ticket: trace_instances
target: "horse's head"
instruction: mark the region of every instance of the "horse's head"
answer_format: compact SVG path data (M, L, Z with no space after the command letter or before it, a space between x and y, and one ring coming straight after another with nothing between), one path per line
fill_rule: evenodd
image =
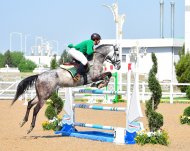
M104 44L99 46L96 48L95 54L96 53L101 54L101 57L104 57L104 62L105 60L107 61L114 65L115 69L119 70L121 66L121 62L119 56L119 51L117 45L108 44Z

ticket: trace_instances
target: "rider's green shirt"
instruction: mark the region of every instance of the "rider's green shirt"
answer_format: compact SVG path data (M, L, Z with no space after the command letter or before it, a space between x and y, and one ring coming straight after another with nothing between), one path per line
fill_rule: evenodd
M94 51L93 46L94 48L94 41L92 40L87 40L83 41L80 43L76 45L70 44L67 46L70 48L76 48L74 49L78 50L84 54L91 55L92 55Z

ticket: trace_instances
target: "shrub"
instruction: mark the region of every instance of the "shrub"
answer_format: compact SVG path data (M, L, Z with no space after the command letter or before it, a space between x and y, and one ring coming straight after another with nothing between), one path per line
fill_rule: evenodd
M150 117L147 119L150 121L148 121L150 129L154 132L155 131L159 130L161 126L162 128L163 124L163 115L159 113L152 111L154 112L150 112L149 115Z
M180 118L180 123L182 124L186 124L190 125L190 116L185 116L181 115Z
M57 131L61 129L62 128L61 123L61 118L55 118L54 116L53 120L46 121L42 123L43 130L52 130Z
M189 73L190 67L190 55L189 53L185 53L184 49L184 45L183 48L180 52L179 50L179 58L180 58L178 62L174 64L176 65L175 66L176 76L179 83L189 83L190 81L190 71ZM182 92L185 92L187 88L187 86L179 86Z
M145 113L147 117L148 121L148 123L150 131L156 131L160 129L163 124L163 116L159 113L155 112L155 111L158 107L162 94L161 86L160 86L159 82L156 77L157 71L157 59L155 54L153 52L151 56L152 57L153 65L149 73L148 82L148 86L150 90L152 93L150 100L146 102L146 108Z
M186 96L189 100L190 98L190 86L188 86L186 90Z
M184 114L180 116L180 123L182 124L186 124L190 125L190 106L186 108L185 108L183 113Z
M157 130L159 131L152 132L148 132L142 131L138 132L136 137L135 140L137 144L139 144L144 145L148 143L151 144L159 144L167 146L169 143L168 139L169 139L167 132L166 132L162 130Z
M63 104L64 104L62 99L59 97L58 97L57 93L53 93L51 97L50 98L52 101L52 103L56 111L57 116L62 110L63 106Z
M56 113L55 109L52 105L48 105L46 111L45 112L45 116L50 120L51 120L55 117L56 117L57 114Z
M186 116L190 116L190 106L186 108L185 109L183 115Z
M18 66L19 70L22 72L30 72L34 70L37 66L34 62L28 59L22 59Z

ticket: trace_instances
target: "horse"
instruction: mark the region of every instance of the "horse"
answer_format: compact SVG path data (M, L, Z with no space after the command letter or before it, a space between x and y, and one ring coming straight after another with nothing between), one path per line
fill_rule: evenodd
M108 44L102 44L104 45L99 45L95 50L93 56L93 60L89 61L90 67L89 71L86 75L86 81L84 77L79 79L81 80L75 81L71 75L68 70L60 68L60 67L56 69L46 71L40 74L33 75L28 77L24 79L18 84L16 92L13 100L11 104L12 105L15 103L18 98L28 90L31 86L35 85L36 95L35 97L28 102L27 109L23 120L20 124L20 128L21 127L28 121L28 117L30 112L30 109L36 104L35 108L34 106L32 121L30 127L31 128L27 131L27 135L28 134L32 131L35 126L37 115L40 110L46 101L47 100L49 99L51 95L57 88L62 87L75 87L93 83L98 82L99 82L99 88L100 88L107 85L112 75L111 72L107 72L103 73L103 64L105 61L109 61L110 63L114 65L115 69L119 70L121 66L121 62L119 59L119 53L118 48L116 45Z

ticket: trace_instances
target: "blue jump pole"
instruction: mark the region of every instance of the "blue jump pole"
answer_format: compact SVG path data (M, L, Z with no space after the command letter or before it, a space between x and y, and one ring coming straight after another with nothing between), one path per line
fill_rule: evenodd
M101 110L114 111L118 111L125 112L126 110L126 108L122 107L113 107L99 106L95 105L81 104L73 104L73 107L76 108L90 109L97 110Z
M126 91L107 91L99 89L92 90L90 89L80 89L78 90L74 90L74 93L82 93L97 94L103 94L118 95L125 95L126 93Z
M76 122L75 121L74 126L84 127L91 128L99 129L108 130L114 130L114 127L110 126L106 126L97 124L92 124L84 123Z

